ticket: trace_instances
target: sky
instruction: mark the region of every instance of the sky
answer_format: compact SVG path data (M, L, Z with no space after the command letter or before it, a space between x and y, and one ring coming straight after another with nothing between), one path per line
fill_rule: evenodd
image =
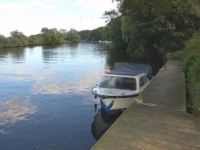
M116 9L117 2L112 2L112 0L0 0L0 34L6 36L6 37L10 36L11 31L17 30L27 36L40 33L40 32L43 27L61 29L66 29L68 32L72 28L79 31L84 30L91 30L106 25L105 20L101 18L106 10Z

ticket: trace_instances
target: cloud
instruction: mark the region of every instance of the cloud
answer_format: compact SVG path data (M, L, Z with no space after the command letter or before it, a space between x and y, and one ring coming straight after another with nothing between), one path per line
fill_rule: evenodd
M62 2L66 2L66 0L42 0L46 3L55 3Z
M23 3L11 2L6 2L4 3L0 3L0 13L3 14L19 15L20 15L28 11L31 11L32 9L32 7L28 5Z
M46 11L55 9L55 5L51 3L43 2L35 0L31 1L25 1L25 3L29 5L36 6Z
M116 3L112 3L112 1L110 0L77 0L72 4L76 7L81 6L85 8L85 9L89 9L93 11L98 11L103 12L107 10L116 9Z
M12 27L7 24L4 25L4 29L9 30L6 32L10 33L9 32L14 30L17 29L22 32L26 35L28 36L28 35L40 33L41 28L44 27L50 28L65 29L70 30L68 29L73 28L80 31L80 30L84 30L88 29L91 30L96 28L100 26L104 26L105 25L105 21L104 20L94 16L93 17L89 16L90 17L72 15L72 16L63 15L63 16L56 16L39 15L41 16L23 17L19 17L15 19L9 21L11 25L13 21L15 24L14 28L10 28Z
M73 4L74 6L85 5L83 4L87 3L88 0L76 0Z
M19 2L4 2L0 3L0 15L7 15L9 14L13 16L13 15L15 16L19 15L18 16L29 12L34 11L35 8L39 8L45 11L47 11L52 10L56 8L55 0L46 0L42 1L34 0L30 1L26 0L25 1ZM60 2L64 0L58 0Z

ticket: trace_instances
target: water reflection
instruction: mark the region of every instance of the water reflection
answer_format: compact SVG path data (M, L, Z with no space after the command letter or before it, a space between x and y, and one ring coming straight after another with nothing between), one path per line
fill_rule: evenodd
M44 62L49 63L62 61L67 62L72 61L70 62L75 62L83 59L83 60L87 61L87 59L95 59L93 58L100 59L98 58L105 59L106 56L107 58L107 49L110 47L108 46L96 44L91 44L82 43L78 44L66 44L62 46L57 46L51 49L50 46L47 46L43 47L42 52L42 57L44 61Z
M56 61L64 61L64 59L70 58L68 59L73 59L77 56L79 51L78 50L78 44L76 43L72 43L74 44L67 44L51 46L42 46L42 56L45 63L48 63L52 61L55 61L56 58ZM83 52L85 52L84 49ZM81 48L83 48L82 46ZM58 59L59 58L61 59Z
M92 87L96 84L97 80L97 77L105 70L101 69L94 69L94 70L87 71L89 70L84 70L81 72L76 71L76 70L70 72L70 74L67 74L59 75L51 70L48 71L48 70L40 74L34 76L33 78L34 82L31 89L31 93L34 94L70 94L70 92L72 92L78 94L86 94L86 92L90 91L91 87ZM48 78L46 77L47 75L48 77Z
M1 104L0 117L0 126L7 125L5 124L10 124L12 125L18 121L27 120L27 117L33 114L37 111L37 107L31 104L30 101L30 97L28 96L12 96L7 99L3 101L1 101L0 106ZM6 130L1 130L1 133L5 134L6 132Z
M97 140L99 140L101 137L109 128L117 119L122 113L120 113L112 115L109 116L103 109L99 109L98 113L94 116L94 120L92 124L91 125L91 130L93 137Z
M0 62L2 62L6 61L6 58L12 58L12 62L17 63L19 63L24 62L25 58L24 52L24 48L20 47L18 48L14 48L4 49L0 49Z

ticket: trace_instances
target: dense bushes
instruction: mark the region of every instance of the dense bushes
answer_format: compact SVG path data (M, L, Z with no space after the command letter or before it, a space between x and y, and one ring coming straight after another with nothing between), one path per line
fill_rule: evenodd
M182 61L183 68L186 73L187 79L187 85L186 85L190 96L189 97L189 101L192 103L188 104L193 106L188 106L193 108L194 113L197 112L200 107L200 41L200 31L199 31L194 34L194 35L186 44L186 46L184 50L183 59L183 63Z

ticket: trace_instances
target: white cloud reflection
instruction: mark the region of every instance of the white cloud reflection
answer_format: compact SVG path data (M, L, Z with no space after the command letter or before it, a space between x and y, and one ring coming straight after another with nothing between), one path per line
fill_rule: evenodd
M27 120L27 116L29 116L33 114L37 111L37 107L31 104L29 100L30 98L27 96L22 97L14 96L5 101L1 101L0 106L1 104L0 119L0 126L2 125L9 124L13 124L19 121L26 120ZM7 132L4 130L0 130L1 133L5 134ZM22 102L21 100L23 97L24 101ZM20 98L20 102L19 100Z
M14 67L12 71L13 74L11 75L6 76L6 78L10 80L8 81L18 82L22 81L23 82L32 82L32 84L30 84L30 94L67 94L71 92L78 94L81 94L90 91L92 87L96 85L98 81L101 74L105 72L104 68L100 69L87 70L80 72L76 70L74 70L71 74L72 78L68 80L68 76L66 73L66 77L61 76L54 70L50 68L48 69L39 68L42 70L36 72L36 70L32 69L26 69L18 67ZM23 85L24 84L19 84L19 86Z
M101 70L97 69L99 70L92 70L79 73L75 72L74 73L74 78L70 80L59 79L58 76L57 78L55 73L53 78L53 74L51 74L51 79L54 79L50 81L46 81L45 76L49 76L48 74L42 75L42 74L38 76L34 79L35 81L32 87L31 93L34 94L67 94L71 92L78 94L82 94L89 91L92 86L96 85L99 79L99 75L103 73L105 69Z
M6 132L3 128L1 131L0 129L0 133L5 134L6 134Z

